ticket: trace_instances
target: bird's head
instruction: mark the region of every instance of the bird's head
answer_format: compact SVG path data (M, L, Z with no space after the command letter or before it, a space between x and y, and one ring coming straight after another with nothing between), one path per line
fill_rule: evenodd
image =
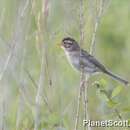
M62 38L61 47L62 48L66 51L68 52L79 51L80 50L80 46L78 45L77 40L76 42L73 38L67 37L63 39Z

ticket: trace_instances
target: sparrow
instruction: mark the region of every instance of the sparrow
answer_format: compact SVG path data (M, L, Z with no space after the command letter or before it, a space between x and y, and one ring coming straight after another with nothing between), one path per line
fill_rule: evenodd
M61 47L64 51L70 64L77 70L81 72L82 69L83 71L86 75L88 74L90 75L95 74L100 72L105 74L118 81L124 84L124 85L128 85L130 83L126 80L125 80L119 76L114 74L102 64L93 56L86 51L81 48L76 40L70 37L65 37L67 38L63 38L60 47L61 45Z

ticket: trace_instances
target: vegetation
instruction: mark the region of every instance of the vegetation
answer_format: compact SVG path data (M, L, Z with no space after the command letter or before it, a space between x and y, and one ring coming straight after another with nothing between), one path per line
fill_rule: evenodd
M129 18L130 4L129 0L51 0L0 0L0 130L68 130L72 130L74 129L76 117L78 96L81 78L79 73L75 72L69 64L63 52L59 46L61 39L69 35L79 41L81 40L81 35L84 34L82 47L87 50L93 52L93 55L112 71L124 77L128 80L130 80L130 68L129 70L130 62L129 58L130 56L130 33ZM89 119L94 120L129 120L130 118L130 104L129 106L130 98L130 87L126 87L110 78L102 74L91 77L88 81L86 97L88 99L88 103L87 103ZM84 108L82 96L81 98L81 102L79 106L78 122L77 126L79 130L83 130ZM103 129L116 130L122 129L123 128L99 128L101 130ZM93 130L97 130L98 128L93 128Z

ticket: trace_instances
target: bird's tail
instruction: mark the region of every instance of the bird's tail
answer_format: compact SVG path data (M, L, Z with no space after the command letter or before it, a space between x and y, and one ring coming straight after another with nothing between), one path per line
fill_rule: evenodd
M126 80L125 80L122 78L116 75L109 71L105 71L106 74L110 76L114 79L121 82L122 83L127 86L129 85L129 82Z

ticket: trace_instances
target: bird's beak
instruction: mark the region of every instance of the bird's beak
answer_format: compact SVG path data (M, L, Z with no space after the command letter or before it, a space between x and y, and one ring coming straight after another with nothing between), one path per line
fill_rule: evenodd
M62 43L60 46L63 50L64 48L63 44Z

